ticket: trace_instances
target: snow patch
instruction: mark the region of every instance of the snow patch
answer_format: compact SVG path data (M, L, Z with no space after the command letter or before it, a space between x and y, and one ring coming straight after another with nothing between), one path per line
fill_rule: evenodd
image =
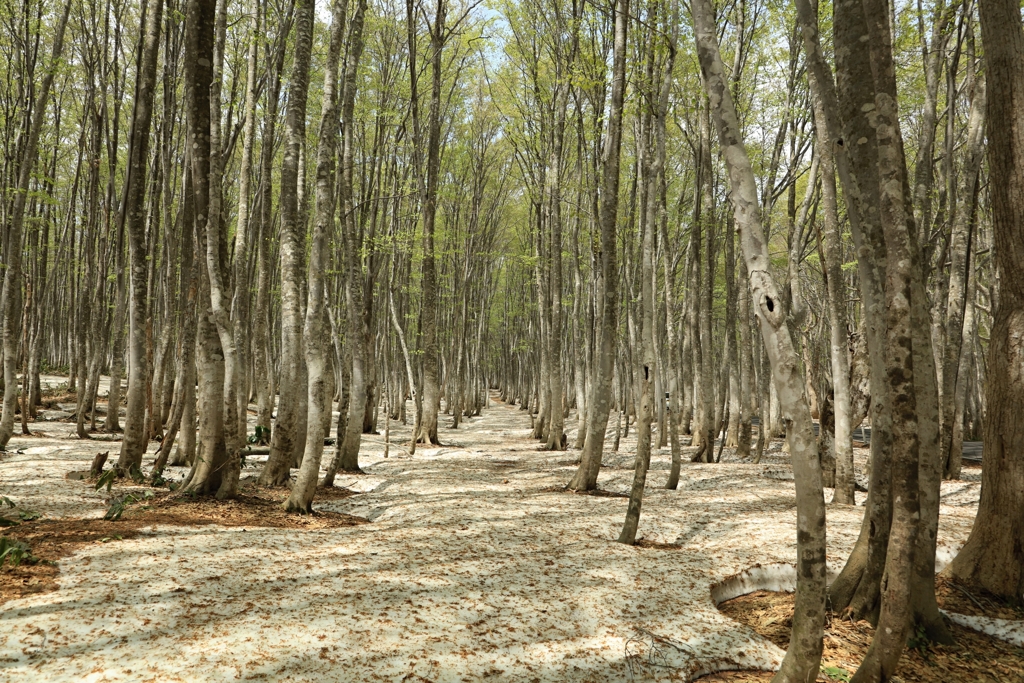
M1024 648L1024 621L1010 620L979 616L972 616L941 610L953 622L970 629L1016 645Z

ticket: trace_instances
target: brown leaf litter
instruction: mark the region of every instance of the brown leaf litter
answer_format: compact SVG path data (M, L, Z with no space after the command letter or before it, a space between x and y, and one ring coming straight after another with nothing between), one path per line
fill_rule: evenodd
M27 543L36 561L24 562L15 567L6 562L0 569L0 603L38 593L43 593L58 589L59 560L88 545L118 541L137 537L141 529L159 525L189 527L215 524L219 526L308 530L340 528L367 523L364 518L328 510L318 511L311 515L299 515L285 512L281 505L288 493L288 489L251 486L244 487L244 493L231 501L161 492L128 506L120 519L113 521L102 519L69 520L65 519L42 519L24 523L3 530L3 535ZM320 486L316 495L317 500L339 500L355 494L345 489ZM119 487L120 492L151 490L143 486Z
M50 519L16 527L38 556L59 561L58 591L23 593L0 609L0 679L60 681L155 680L429 681L433 683L486 680L592 683L628 680L631 641L665 657L654 678L684 681L704 670L777 667L784 653L775 643L716 609L708 587L757 564L792 562L797 555L793 479L764 476L765 467L789 470L788 458L774 442L759 465L742 462L726 447L720 465L684 464L678 491L664 489L672 459L666 448L653 452L637 548L617 544L631 484L636 432L622 440L620 453L605 451L599 486L614 497L564 494L574 467L568 456L537 450L527 412L496 402L443 436L459 445L418 448L413 457L395 450L385 460L380 435L364 435L359 462L366 474L338 481L352 491L318 492L314 504L321 516L286 515L278 509L288 490L253 487L249 478L259 473L260 455L245 459L241 500L224 503L157 493L146 500L143 490L120 483L111 494L63 477L88 466L100 445L75 439L67 425L42 424L52 437L31 441L15 436L11 445L22 451L0 460L0 493ZM970 532L981 482L968 471L963 482L944 482L938 542L943 553L954 553ZM863 507L829 508L829 556L846 557L860 530ZM114 495L143 494L119 522L100 521ZM411 437L411 425L392 423L391 440L397 444ZM164 477L179 486L189 470L169 467ZM345 516L368 519L371 523L335 527ZM150 469L156 444L149 444L143 470ZM867 453L856 453L858 469L865 470Z
M905 651L897 668L896 677L905 683L1018 683L1024 680L1024 649L989 636L946 622L957 644L948 646L922 643ZM794 594L785 592L758 591L722 603L719 608L723 613L744 624L782 648L788 647L794 607ZM867 621L854 621L829 613L826 625L822 661L823 672L818 681L841 681L852 675L866 653L875 631ZM953 611L967 610L967 602L977 615L1004 618L1020 618L1018 610L1014 617L1012 608L1003 606L998 609L982 611L950 586L950 581L940 577L937 588L937 596L940 608ZM773 673L761 671L718 672L697 680L703 683L719 682L740 683L762 683L771 680Z

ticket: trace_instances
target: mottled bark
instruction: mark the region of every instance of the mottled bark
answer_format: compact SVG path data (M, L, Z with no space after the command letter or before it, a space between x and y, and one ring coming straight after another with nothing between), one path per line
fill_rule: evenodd
M264 485L282 485L289 479L291 467L295 466L304 451L306 434L306 414L300 394L306 394L306 372L303 354L303 264L306 248L306 234L303 214L300 210L300 155L305 142L305 124L313 34L314 0L297 0L295 12L295 53L289 89L285 131L284 159L281 167L280 198L281 328L281 367L276 421L273 430L270 455L258 481Z
M1019 417L1024 413L1024 279L1019 266L1024 260L1024 28L1021 23L1019 5L1011 0L983 0L979 3L986 61L988 158L991 177L1001 179L991 186L994 243L1000 290L995 303L988 355L986 402L988 413L983 424L984 447L981 498L975 524L968 540L947 571L951 575L1007 599L1020 601L1024 596L1024 424Z
M796 483L798 556L796 602L790 646L774 681L809 683L817 678L820 664L824 623L826 582L825 511L820 470L810 412L800 371L800 359L789 331L788 312L769 270L768 244L761 225L755 177L742 140L738 119L720 53L713 9L709 0L694 0L691 4L698 57L729 178L731 201L749 276L749 284L766 351L772 366L772 374L787 421L787 433Z
M163 0L151 0L145 8L146 21L142 53L137 79L124 201L121 218L128 236L130 257L129 346L130 369L124 435L116 468L121 476L139 474L148 439L146 426L148 363L149 359L146 352L146 334L149 321L149 259L145 228L146 194L149 145L155 90L163 7Z

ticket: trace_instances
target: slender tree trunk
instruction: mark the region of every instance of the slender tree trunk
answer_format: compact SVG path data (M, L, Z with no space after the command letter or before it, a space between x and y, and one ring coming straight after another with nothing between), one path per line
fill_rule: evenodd
M754 389L753 380L753 361L750 322L750 296L748 282L749 277L747 272L745 260L740 257L738 266L737 297L737 309L739 333L739 353L740 359L739 396L739 430L736 456L742 458L749 457L752 438L752 404L751 397Z
M272 180L274 161L275 133L286 40L281 38L269 78L267 101L264 112L264 122L261 140L260 195L260 213L257 237L257 272L255 312L253 323L253 356L255 391L257 406L256 431L260 445L270 444L274 405L274 371L270 343L271 258L271 234L273 219L273 184Z
M149 261L145 231L145 208L150 132L156 84L156 75L162 19L163 0L153 0L145 7L146 23L134 105L124 203L119 220L124 222L129 241L130 264L129 335L129 350L130 366L127 409L124 436L116 468L121 475L140 476L143 455L147 447L146 410L146 395L149 358L146 352L146 334L149 321L149 293L148 289Z
M324 480L324 485L332 485L335 473L340 470L359 473L358 457L366 410L368 381L367 362L371 340L364 313L363 289L362 248L352 201L354 140L352 133L358 64L363 47L362 30L366 5L364 0L359 0L352 22L343 85L342 123L344 132L340 189L340 203L343 214L342 223L346 270L345 287L348 327L346 338L352 357L352 374L350 380L348 414L344 436Z
M798 549L796 602L790 646L779 671L773 680L779 683L791 681L805 683L816 679L820 667L825 610L826 575L825 556L825 512L820 471L810 413L804 390L804 382L798 370L800 361L789 332L787 312L769 270L768 245L761 226L755 178L740 135L738 120L720 54L713 10L709 0L695 0L691 3L698 56L729 177L736 224L740 232L743 255L748 267L750 287L776 387L790 422L788 433L797 492L798 520Z
M29 116L30 122L28 134L23 150L17 187L9 214L9 223L6 227L8 251L5 255L6 267L0 299L0 311L3 315L4 390L2 412L0 416L0 448L5 448L13 433L15 416L18 400L18 383L17 379L20 332L18 328L22 277L22 235L30 183L37 155L38 144L50 91L62 53L65 30L72 2L68 1L63 10L55 30L52 52Z
M346 23L347 0L334 0L329 44L323 86L323 105L318 140L316 175L316 214L308 270L308 299L303 333L308 379L308 405L305 450L296 482L284 506L287 511L311 513L324 445L324 413L330 411L331 397L327 392L326 284L325 280L329 237L334 231L336 161L339 126L339 68ZM355 83L348 80L350 70L346 68L342 112L345 129L342 158L343 186L351 177L351 114ZM357 63L361 49L361 17L365 1L359 4L353 24L352 36L356 45L349 44L350 59ZM343 189L342 206L344 211L350 208L346 203ZM348 427L352 427L353 417L350 412ZM360 432L361 423L355 429Z
M440 158L442 75L442 53L447 38L445 25L447 14L447 0L437 0L435 20L430 30L431 46L431 95L427 126L427 152L425 178L420 180L423 241L421 323L423 362L423 412L418 439L427 444L440 444L437 428L440 394L437 329L437 279L434 241L438 180L440 173ZM415 75L414 28L410 17L410 73ZM414 127L419 130L417 97L415 93L417 77L413 76L413 103ZM417 132L417 147L421 146L422 136Z
M962 450L954 450L955 415L963 406L957 404L957 387L960 373L965 310L970 277L973 230L973 210L984 150L983 144L985 97L984 81L979 78L975 85L976 90L971 104L967 137L967 157L963 171L963 186L959 193L961 198L954 213L952 234L950 238L950 270L946 311L945 343L941 369L940 457L946 478L957 479L960 475Z
M249 357L247 343L250 332L249 250L251 217L250 192L256 124L256 86L258 63L258 49L262 11L258 3L252 18L253 28L248 49L242 156L239 178L239 194L236 229L234 240L234 254L233 273L234 287L231 312L238 378L236 399L237 421L236 433L239 438L240 446L244 444L247 431L247 412L249 393L245 379L249 366Z
M587 427L587 434L579 468L568 485L572 490L591 490L595 489L600 468L611 403L611 386L614 373L618 326L618 269L616 235L618 204L623 107L625 84L625 68L629 14L629 0L616 0L614 16L613 68L607 130L604 140L604 161L600 215L600 253L602 288L600 295L602 309L599 344L595 350L594 376L589 401L590 410Z
M712 313L715 267L715 260L713 239L715 222L712 185L711 138L710 104L704 100L701 107L700 131L699 182L695 191L701 199L696 203L694 227L696 251L694 265L696 286L692 294L695 299L699 334L694 336L696 397L695 406L695 421L693 445L698 448L691 460L709 463L713 461L713 450L715 438L714 409L715 404ZM702 230L704 234L702 253L699 234Z
M834 503L854 505L855 476L851 430L850 366L848 348L848 329L845 279L842 270L842 245L833 150L823 103L820 97L812 96L816 126L816 151L818 156L824 231L823 239L819 236L822 247L830 316L830 348L833 392L835 465L836 469Z

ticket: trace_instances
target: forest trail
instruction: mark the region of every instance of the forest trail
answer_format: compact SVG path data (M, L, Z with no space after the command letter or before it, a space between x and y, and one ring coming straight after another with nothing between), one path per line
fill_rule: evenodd
M638 536L662 547L627 547L615 542L625 513L626 499L558 492L571 476L577 452L543 452L530 437L530 417L518 408L497 401L453 432L443 418L440 448L419 449L411 458L398 445L383 459L383 436L367 436L360 456L366 475L340 476L337 483L360 493L349 498L313 502L315 508L364 516L372 523L338 529L308 530L203 526L150 528L135 538L92 544L60 562L60 590L5 603L0 619L0 681L232 681L237 680L308 681L629 681L627 653L648 652L631 639L641 628L678 644L660 646L666 668L646 669L643 680L685 680L701 672L732 668L773 668L784 654L776 646L718 612L711 599L709 586L756 564L791 563L796 556L794 487L782 456L773 452L761 466L728 462L717 465L685 464L678 491L663 489L669 463L668 448L654 453ZM102 516L102 497L86 484L62 479L69 469L85 469L100 444L68 440L55 431L46 438L15 438L0 462L0 492L48 516ZM978 493L978 482L944 483L939 557L955 552L970 530ZM829 558L840 564L857 534L863 507L829 507ZM606 492L626 492L632 476L633 440L627 439L617 454L607 452L599 483ZM392 443L407 443L409 427L392 425ZM258 472L251 458L242 480Z

